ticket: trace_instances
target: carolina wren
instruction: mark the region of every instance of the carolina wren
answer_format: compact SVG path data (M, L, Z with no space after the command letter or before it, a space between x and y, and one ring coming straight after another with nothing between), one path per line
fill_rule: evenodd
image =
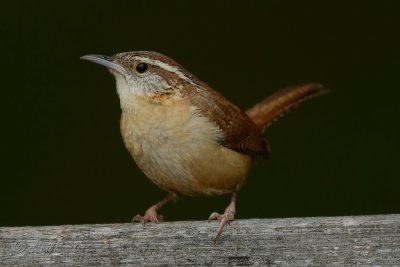
M226 193L232 193L231 201L223 214L212 213L208 220L216 219L220 221L214 240L214 244L220 235L225 225L234 219L236 196L253 164L255 157L259 155L266 157L268 153L268 147L262 132L272 122L304 100L327 92L322 85L311 83L281 90L244 112L206 84L198 79L173 60L159 53L146 51L135 51L116 54L112 57L100 55L86 55L81 58L107 67L116 79L116 85L122 111L120 127L124 143L139 167L154 184L169 192L168 196L148 209L143 216L137 215L132 220L136 222L158 222L163 218L156 213L163 205L181 195L191 196L198 195L218 195Z

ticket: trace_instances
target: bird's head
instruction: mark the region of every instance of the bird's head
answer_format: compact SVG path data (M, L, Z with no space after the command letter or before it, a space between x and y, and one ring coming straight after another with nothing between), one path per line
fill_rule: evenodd
M193 84L194 77L187 71L172 59L159 53L146 51L135 51L131 52L119 53L113 56L95 55L86 55L81 57L81 59L90 61L98 64L107 67L116 78L117 90L122 105L125 100L133 96L149 96L160 95L168 93L172 90L189 84Z

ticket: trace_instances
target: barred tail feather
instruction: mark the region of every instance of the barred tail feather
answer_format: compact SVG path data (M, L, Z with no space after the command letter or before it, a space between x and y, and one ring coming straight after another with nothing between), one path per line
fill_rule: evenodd
M296 107L301 103L307 100L320 95L327 93L328 91L323 85L315 83L310 83L308 84L293 86L283 89L268 97L262 101L246 111L246 113L255 123L259 128L263 130L284 115Z

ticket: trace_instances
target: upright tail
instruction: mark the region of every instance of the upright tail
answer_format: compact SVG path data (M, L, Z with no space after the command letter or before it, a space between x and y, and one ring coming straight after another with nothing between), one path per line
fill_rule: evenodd
M314 83L310 83L302 85L292 86L281 90L268 97L251 108L246 110L246 114L252 119L259 128L263 130L274 122L281 117L290 111L295 108L301 103L307 100L320 95L327 93L328 91L323 85Z

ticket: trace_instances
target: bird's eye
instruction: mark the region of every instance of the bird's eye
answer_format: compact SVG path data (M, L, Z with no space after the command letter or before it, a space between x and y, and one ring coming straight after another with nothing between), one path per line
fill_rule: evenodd
M143 73L147 71L148 67L149 66L145 63L139 63L136 67L136 71L140 73Z

